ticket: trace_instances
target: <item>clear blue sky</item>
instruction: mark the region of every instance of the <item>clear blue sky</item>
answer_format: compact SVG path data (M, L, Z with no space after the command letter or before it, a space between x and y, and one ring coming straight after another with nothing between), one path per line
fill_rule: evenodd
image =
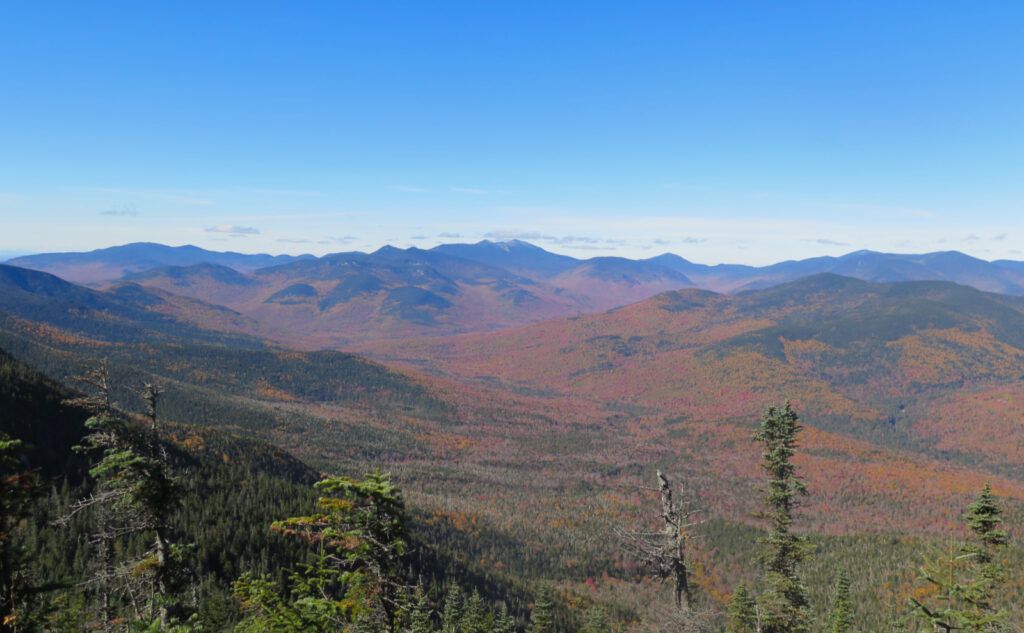
M699 262L763 263L867 248L901 252L960 250L987 259L1024 257L1024 4L1012 2L476 2L6 2L0 12L0 252L83 250L142 240L248 252L334 252L520 236L547 249L580 257L602 254L644 257L670 251Z

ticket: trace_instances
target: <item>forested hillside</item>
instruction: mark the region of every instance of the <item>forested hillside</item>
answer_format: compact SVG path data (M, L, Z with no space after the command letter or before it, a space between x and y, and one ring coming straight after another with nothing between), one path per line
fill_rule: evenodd
M104 361L110 375L111 397L130 420L146 420L145 383L162 386L159 411L168 461L200 502L174 529L198 522L206 541L195 546L212 612L198 615L222 628L255 616L245 608L293 598L281 593L281 569L316 557L297 545L321 536L277 540L266 531L273 521L313 516L312 471L354 477L331 494L364 494L362 473L387 472L402 491L415 556L400 563L405 583L428 588L425 606L432 626L441 624L448 585L456 578L470 601L475 588L495 618L504 603L519 630L545 630L530 619L550 591L550 614L560 631L600 626L598 612L613 630L655 630L678 616L670 596L629 543L628 533L662 531L655 471L667 473L678 496L700 500L684 546L695 615L712 630L727 626L730 598L741 583L753 597L771 595L757 555L769 524L753 515L764 509L762 447L752 439L765 406L789 397L803 420L792 462L808 492L792 519L792 531L808 541L815 554L799 563L808 621L821 628L829 621L837 569L848 570L851 621L860 630L921 626L910 600L936 595L915 579L919 569L972 537L961 515L988 482L1011 534L1002 556L1009 572L997 598L1019 619L1020 524L1024 489L1013 414L1021 351L1019 300L943 283L875 284L825 275L771 289L731 296L693 290L670 293L606 313L555 320L505 332L363 345L379 362L340 351L298 352L238 333L203 330L139 302L137 293L97 293L43 276L21 276L0 324L0 347L66 387ZM70 481L50 495L53 507L69 507L99 480L83 475L97 461L64 449L87 433L79 426L48 435L38 424L11 425L9 433L45 447L46 460L64 461ZM19 385L13 392L38 393L4 409L31 412L36 400L63 421L87 416L59 405L62 396ZM54 581L85 572L80 546L55 540ZM213 535L238 518L235 507L254 520L228 544ZM230 582L250 572L242 597L231 597ZM56 510L46 510L33 527L41 536ZM280 523L277 531L301 536L300 523ZM57 387L36 376L18 384ZM264 572L277 574L274 587L259 580ZM974 436L972 428L1003 434ZM959 422L969 409L972 427ZM312 590L298 578L295 591Z

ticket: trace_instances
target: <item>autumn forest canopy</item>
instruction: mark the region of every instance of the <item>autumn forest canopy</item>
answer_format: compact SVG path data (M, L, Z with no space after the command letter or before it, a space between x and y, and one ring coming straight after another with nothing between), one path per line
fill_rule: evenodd
M720 631L732 633L1018 631L1024 627L1024 280L1008 262L967 266L961 255L896 256L869 252L765 267L704 267L677 259L566 258L523 243L484 243L315 257L273 258L139 244L90 253L44 255L0 265L0 631L306 631L490 633Z

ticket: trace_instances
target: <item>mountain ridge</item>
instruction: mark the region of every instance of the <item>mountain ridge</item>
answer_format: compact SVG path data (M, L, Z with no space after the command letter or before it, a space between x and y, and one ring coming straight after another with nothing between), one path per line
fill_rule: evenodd
M306 348L345 346L359 341L460 334L518 327L548 319L600 312L648 299L660 293L691 287L736 295L768 288L827 272L878 284L902 281L946 281L1007 295L1024 296L1024 262L988 262L954 251L907 255L860 250L841 256L785 261L762 267L722 264L710 267L670 253L640 260L605 256L581 260L551 253L524 241L496 242L484 240L475 244L449 244L427 249L384 246L370 254L357 251L280 259L143 243L73 255L55 254L51 260L19 258L13 261L40 264L55 274L72 272L68 277L96 279L101 271L115 278L91 286L102 288L126 282L184 298L167 302L167 310L214 330L233 323L243 332ZM247 319L244 329L241 321L203 305L222 308ZM163 264L170 257L187 263Z
M46 253L13 258L3 263L48 272L79 283L100 284L155 268L171 266L189 266L202 263L215 264L246 273L300 261L319 260L339 257L394 260L411 254L423 259L435 254L455 257L500 269L537 282L544 282L584 267L601 268L603 262L614 259L634 275L655 265L682 274L694 285L719 292L733 292L780 283L818 272L833 272L870 281L896 281L943 279L1000 293L1024 295L1024 261L1004 260L986 261L955 250L915 254L888 253L863 249L841 255L782 261L761 267L738 264L707 265L693 262L677 254L668 252L645 259L601 256L583 259L552 253L531 243L517 239L506 241L483 240L473 244L463 243L442 244L429 249L413 247L406 249L385 245L371 253L353 251L328 254L318 257L309 254L294 256L211 251L190 245L173 247L151 242L140 242L83 252Z

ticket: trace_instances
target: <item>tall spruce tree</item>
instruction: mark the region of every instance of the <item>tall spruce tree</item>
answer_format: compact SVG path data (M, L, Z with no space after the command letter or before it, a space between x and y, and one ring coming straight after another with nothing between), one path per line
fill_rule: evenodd
M442 609L441 620L443 633L459 633L459 629L465 608L465 600L462 592L457 584L452 583L446 593Z
M493 633L515 633L515 619L508 611L507 605L503 602L502 602L494 619Z
M430 603L426 591L421 590L419 594L411 615L410 633L434 633L435 630L432 623Z
M762 633L803 633L808 630L809 621L807 592L798 573L800 563L810 555L810 547L806 540L792 532L793 513L801 497L807 494L805 485L798 476L792 460L798 445L797 437L802 427L796 414L788 400L782 408L770 405L764 413L761 425L752 437L763 445L761 466L768 477L767 486L764 490L766 510L760 515L769 520L769 534L760 541L764 547L760 557L765 570L765 589L758 601Z
M757 605L745 584L741 582L736 588L727 605L727 612L726 633L757 633Z
M986 483L976 499L969 506L964 516L964 520L978 542L973 548L976 552L975 558L978 563L985 564L993 562L996 551L1005 546L1007 542L1007 535L1005 531L1000 529L1002 510L991 490L990 484Z
M969 626L964 617L970 607L968 596L970 590L969 570L972 554L964 552L962 543L958 543L951 534L945 546L936 549L934 554L926 557L918 575L924 586L923 594L928 598L911 597L910 601L914 609L914 615L937 633L952 633L956 631L971 630L977 632L983 629Z
M460 626L462 633L489 633L493 621L483 600L478 591L474 589L473 593L469 597L466 601L465 608L461 621Z
M831 606L829 633L853 633L853 619L850 595L850 581L849 576L845 569L840 569L836 577Z
M968 596L972 606L972 614L968 618L969 622L979 622L986 630L998 630L1006 621L1008 614L997 607L999 587L1006 582L1006 570L999 559L998 554L1007 544L1007 533L1001 529L1001 520L1002 510L991 490L990 484L986 483L977 497L968 507L963 517L973 536L973 541L964 545L963 550L973 556L970 560L972 569L971 590Z
M909 598L916 617L927 622L934 630L949 633L956 631L979 633L1004 630L1009 613L997 607L999 586L1005 582L1005 572L997 558L998 551L1005 546L1007 535L1000 527L1001 510L987 483L977 498L968 506L964 519L974 538L974 542L960 543L951 535L947 545L938 555L927 557L919 572L919 577L929 595L929 599Z
M554 633L555 629L554 620L554 606L551 589L547 584L541 584L537 591L533 610L531 616L531 624L530 633Z
M85 511L95 512L97 528L89 538L94 552L94 567L89 583L97 597L98 626L106 632L115 628L115 622L167 631L176 623L179 629L193 610L184 598L185 590L194 577L183 561L183 547L174 541L171 517L182 503L184 490L171 468L157 425L157 402L161 389L149 383L143 387L142 396L148 407L149 424L145 425L120 410L110 399L110 382L107 366L104 362L77 379L95 390L94 394L67 402L91 409L95 414L84 423L89 431L80 450L101 452L102 456L89 472L96 482L95 493L73 505L69 514L61 519L61 523L68 525L74 516ZM118 557L127 541L142 535L153 540L150 548L138 558Z

